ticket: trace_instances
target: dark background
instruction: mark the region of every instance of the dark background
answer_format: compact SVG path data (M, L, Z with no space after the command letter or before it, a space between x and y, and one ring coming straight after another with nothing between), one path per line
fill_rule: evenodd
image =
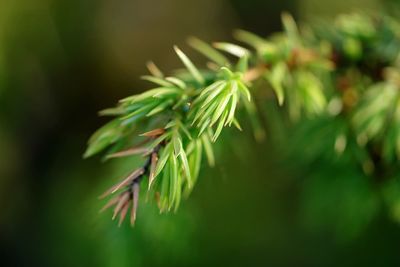
M231 0L173 1L151 0L80 1L76 0L0 0L0 244L1 266L277 266L400 266L400 227L382 215L350 237L331 226L317 229L305 219L301 205L303 183L300 172L289 167L269 141L259 144L254 142L250 133L236 134L217 145L218 165L213 169L204 166L199 182L191 198L184 202L177 214L159 215L154 203L141 203L137 225L132 229L128 225L118 228L110 219L110 214L97 214L102 203L96 198L105 188L131 168L135 161L101 164L99 158L82 161L82 155L88 138L93 131L105 122L103 118L98 118L97 111L115 104L118 99L147 89L148 85L137 77L146 73L145 62L152 59L166 72L180 65L171 47L176 43L196 59L184 42L187 36L194 35L208 41L231 40L231 29L242 28L264 36L281 29L280 13L287 10L302 22L322 17L332 17L341 12L357 11L380 12L391 1L357 0L323 1L313 0L293 1ZM333 167L326 167L325 172L331 172Z

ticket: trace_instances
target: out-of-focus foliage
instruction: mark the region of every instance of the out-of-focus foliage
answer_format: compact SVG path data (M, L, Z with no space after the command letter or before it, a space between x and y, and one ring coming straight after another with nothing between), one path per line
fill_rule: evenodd
M394 18L385 16L376 17L359 14L341 15L334 21L333 26L325 24L315 26L308 37L312 44L325 47L329 51L328 57L335 67L326 75L319 76L327 99L327 107L320 116L303 120L293 127L292 132L280 140L290 140L288 152L301 165L311 167L304 188L304 196L306 200L303 204L309 215L307 221L336 228L340 238L354 238L364 229L379 212L379 208L386 205L391 215L396 214L398 203L394 196L397 191L396 174L399 169L399 136L398 132L399 86L398 62L400 47L399 39L400 25ZM326 170L332 168L331 172Z

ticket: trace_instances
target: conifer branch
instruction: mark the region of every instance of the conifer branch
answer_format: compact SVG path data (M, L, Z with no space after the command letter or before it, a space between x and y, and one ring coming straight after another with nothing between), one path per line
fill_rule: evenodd
M135 222L140 182L147 179L147 190L156 197L161 212L178 209L182 196L188 196L197 180L204 154L210 165L214 165L213 145L223 132L224 128L232 126L241 129L236 114L246 109L256 132L261 129L256 119L259 112L251 99L258 97L253 88L258 80L264 80L268 85L264 90L272 90L283 113L287 113L294 124L302 118L312 118L314 122L326 121L330 124L341 124L340 128L331 147L324 146L316 155L321 156L329 150L341 156L351 152L368 175L372 175L374 166L373 158L376 153L388 164L396 164L400 154L400 103L399 97L400 73L398 58L400 54L400 25L390 17L374 18L358 15L342 15L332 24L306 31L298 28L292 17L286 13L282 16L284 32L266 38L241 30L235 31L234 37L246 46L223 42L208 44L192 36L188 41L189 45L210 60L208 69L198 68L188 56L178 47L173 47L186 70L167 77L153 62L147 64L151 75L141 77L155 86L151 90L122 99L116 107L102 111L100 115L117 117L101 128L90 138L85 157L89 157L108 148L106 159L125 157L139 154L145 156L144 164L119 183L110 188L102 197L121 192L109 201L104 208L114 207L113 219L119 214L122 223L132 202L131 225ZM350 143L358 145L349 148ZM370 146L375 148L372 154Z

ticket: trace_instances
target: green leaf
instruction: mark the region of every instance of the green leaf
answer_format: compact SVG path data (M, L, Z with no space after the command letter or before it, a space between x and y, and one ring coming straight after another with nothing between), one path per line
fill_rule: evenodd
M285 30L292 45L293 46L295 46L300 45L300 41L299 32L296 23L293 18L289 13L283 12L281 18L282 16L282 22Z
M214 102L207 107L203 108L201 108L205 110L204 114L203 112L201 116L201 117L197 124L197 127L202 128L202 125L208 121L209 124L211 122L211 118L210 117L215 110L220 101L218 100ZM221 98L220 96L219 98Z
M246 49L240 46L234 44L223 42L216 42L218 43L213 43L213 46L216 48L226 52L240 58L244 56L246 56L251 53Z
M221 119L218 124L217 128L214 134L213 139L212 141L215 142L219 136L224 126L226 119L228 115L228 111L226 109L224 113L221 118Z
M208 119L209 115L213 112L216 107L217 107L218 103L217 101L213 101L215 102L211 103L209 107L204 107L199 109L201 110L197 111L197 112L194 119L192 123L192 126L199 118L200 120L197 125L198 127L204 122Z
M177 177L177 188L178 188L175 195L175 200L174 211L175 213L178 209L180 204L182 191L182 177L183 176L179 175Z
M248 55L244 55L244 56L240 58L236 66L236 71L243 73L247 71L248 69L248 63L249 57Z
M149 81L156 84L161 86L164 87L173 87L173 84L161 78L153 76L146 75L141 77L144 80Z
M180 154L180 157L184 173L187 180L187 181L189 188L191 188L193 184L190 170L188 161L187 156L184 150L182 150Z
M147 146L149 151L153 149L157 146L163 141L168 138L172 135L172 132L168 131L166 132L160 136L158 137Z
M250 92L247 87L246 87L242 81L237 81L237 84L240 91L241 91L250 103L251 100L251 96Z
M236 119L235 117L233 120L233 123L238 130L242 131L242 128L239 123Z
M193 140L190 144L192 148L193 148L191 152L188 151L189 156L188 157L188 162L192 180L192 185L190 188L188 183L186 184L185 191L184 193L186 197L190 194L196 181L197 181L200 170L202 157L202 141L199 139L195 139L197 140Z
M108 123L95 132L90 138L88 143L88 147L85 152L83 157L86 158L90 157L98 153L103 150L110 145L117 141L117 139L121 136L123 129L120 124L119 120L113 120Z
M192 75L197 81L198 83L203 84L204 84L204 79L199 71L187 56L176 46L174 46L175 51L183 63Z
M221 70L221 72L224 76L226 80L230 80L234 78L235 75L229 68L225 67L221 67L220 72Z
M164 79L168 80L167 81L177 86L182 89L185 89L186 87L186 86L185 82L178 78L174 77L168 77Z
M229 113L227 119L225 123L225 126L229 124L229 127L233 121L237 104L237 97L238 99L236 92L233 92L232 94L231 101L231 105L229 111Z
M90 144L85 152L83 157L86 158L90 157L98 153L103 150L110 145L115 142L115 140L114 136L110 136L102 138L91 144Z
M120 106L119 106L115 108L110 108L102 110L99 113L100 116L114 116L123 115L125 113L125 109Z
M164 171L163 173L161 186L160 197L160 209L161 211L165 211L167 207L169 200L169 189L170 179L169 164L168 162L165 166L165 168L169 171Z
M179 188L178 181L178 163L176 159L173 155L170 155L169 162L171 163L169 164L170 170L169 168L170 174L170 184L169 197L169 201L168 210L170 210L174 203L176 199L177 191L178 191L182 190Z
M208 126L209 128L210 123L210 119L208 118L204 120L206 121L200 125L202 125L199 132L199 136L203 134L202 133L207 129Z
M176 88L172 88L160 87L159 88L155 88L147 91L141 94L128 97L121 100L119 101L122 103L126 103L133 104L147 99L151 99L151 98L177 94L181 94L182 90Z
M159 102L152 102L154 103L149 103L145 105L126 115L120 118L120 120L125 120L132 117L137 116L143 117L144 116L154 108L155 108L158 103Z
M192 137L189 131L185 125L181 123L179 123L180 128L183 132L188 138L190 140L192 140Z
M266 74L266 78L270 83L277 97L279 105L282 105L284 101L284 97L283 84L284 79L287 74L287 68L285 63L281 62L274 66L270 72Z
M174 147L174 151L175 157L178 157L181 153L183 150L181 138L179 136L175 135L173 139L172 139Z
M189 45L202 54L219 65L222 66L229 64L229 60L222 54L218 51L208 44L195 37L192 37L188 39L188 41Z
M145 115L148 117L155 115L158 113L163 112L161 111L167 110L165 109L173 103L173 101L171 100L167 100L169 101L165 101L160 104L154 108L149 112Z
M224 111L225 111L230 99L232 95L229 93L228 93L219 104L214 113L213 114L211 121L211 126L213 126L221 116Z
M167 162L170 156L172 149L171 143L168 143L164 149L162 151L159 160L158 160L155 172L154 177L156 177L161 173Z
M207 105L211 103L211 101L215 100L216 97L225 89L229 86L228 83L223 83L218 87L213 90L215 91L210 92L208 96L204 101L201 106L201 108L203 108L207 106Z
M266 41L262 38L254 34L247 31L241 30L236 30L235 32L234 30L234 35L237 40L241 41L250 45L257 49L263 46Z
M194 104L199 101L203 99L210 91L214 91L221 86L222 86L227 82L219 80L213 83L207 87L203 90L202 91L199 97L195 100Z
M178 121L172 120L171 121L167 123L167 124L164 128L164 129L168 129L173 127L176 126L177 122Z
M324 94L322 85L320 81L313 73L306 71L298 71L296 74L296 81L300 91L304 107L306 111L310 114L314 114L322 112L326 106L326 99Z
M202 147L201 142L200 140L196 140L196 144L195 146L196 148L193 154L194 156L194 164L195 162L193 169L192 175L193 179L197 179L197 177L198 177L201 165L202 153ZM193 183L195 182L194 180ZM192 171L192 168L191 169Z
M215 160L213 151L211 142L210 141L210 134L208 133L206 133L201 135L202 144L203 144L206 154L208 162L210 166L214 166L215 164Z

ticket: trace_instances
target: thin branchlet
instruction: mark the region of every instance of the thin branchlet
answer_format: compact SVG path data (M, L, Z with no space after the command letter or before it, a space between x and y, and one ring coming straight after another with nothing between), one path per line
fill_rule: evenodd
M132 227L136 221L137 206L139 195L139 185L144 177L152 175L151 174L150 166L151 168L152 158L157 155L162 144L159 144L150 151L144 150L142 151L146 151L145 157L146 157L144 164L133 172L126 178L114 186L109 189L103 194L99 198L104 198L119 191L120 191L119 195L112 198L99 212L102 212L109 208L114 207L112 219L114 220L119 213L120 217L118 224L120 227L124 220L129 209L130 204L128 203L132 202L130 223ZM151 136L153 139L164 132L156 128L151 135L147 134L146 136Z

